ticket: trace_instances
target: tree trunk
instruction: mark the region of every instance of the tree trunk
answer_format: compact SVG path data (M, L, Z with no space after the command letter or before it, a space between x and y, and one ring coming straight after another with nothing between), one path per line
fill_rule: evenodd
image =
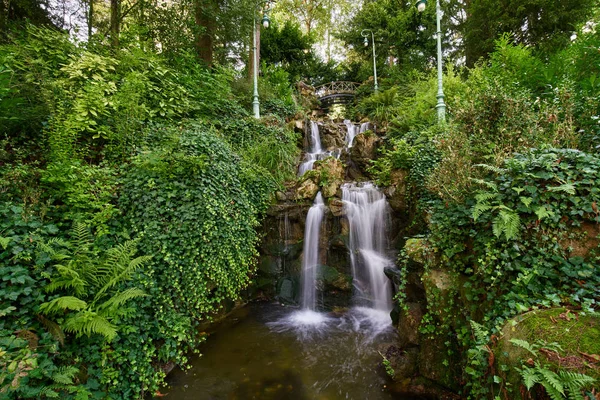
M88 19L87 23L88 25L88 42L90 41L93 33L93 25L94 7L93 0L89 0Z
M115 49L119 47L120 22L120 0L111 0L110 2L111 18L110 22L111 42L112 45Z
M213 62L214 37L216 29L216 20L218 5L216 0L195 0L194 4L195 8L195 21L198 31L195 42L196 51L199 58L208 66L212 66Z
M9 8L5 6L4 0L0 0L0 40L4 34L7 17L8 9Z

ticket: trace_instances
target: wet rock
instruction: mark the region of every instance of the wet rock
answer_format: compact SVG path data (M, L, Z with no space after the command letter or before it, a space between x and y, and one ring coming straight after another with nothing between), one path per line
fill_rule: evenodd
M343 125L330 121L325 121L320 127L320 133L322 146L329 151L343 148L345 145L346 132Z
M324 282L325 288L329 287L335 289L343 291L351 291L351 277L341 273L336 269L330 266L326 265L322 265L319 269L319 278Z
M399 335L399 346L404 348L405 347L416 346L420 344L419 327L424 314L422 307L419 303L408 303L406 309L401 310L397 326L397 330Z
M430 263L434 260L433 251L429 246L427 239L423 238L409 238L406 242L404 248L409 258L413 261L420 264L425 264Z
M277 191L276 193L276 197L278 201L282 202L287 200L287 197L285 193L280 191Z
M515 387L519 387L522 378L516 369L521 367L522 360L526 360L532 356L528 351L511 343L512 339L524 340L532 344L539 340L545 343L557 343L563 350L559 352L541 352L537 359L554 371L560 366L571 371L588 375L598 380L600 379L600 370L597 366L596 358L600 353L600 318L595 315L567 309L562 307L549 309L531 311L514 317L506 322L497 344L493 349L497 368L501 365L507 366L506 381ZM514 393L514 399L522 399L521 393ZM532 392L532 397L525 398L537 398Z
M330 210L335 217L339 217L343 215L344 215L344 209L342 200L340 200L340 199L335 197L330 199L328 205Z
M418 372L418 364L419 350L416 348L410 348L406 349L396 346L390 346L385 353L385 357L390 363L390 365L394 372L392 379L397 382L413 378Z
M296 199L300 200L302 199L309 200L313 200L319 190L319 185L313 181L314 180L309 178L305 180L301 183L296 191Z
M336 196L338 190L343 182L344 170L343 164L340 160L333 157L329 157L323 160L315 162L314 169L319 175L319 183L322 188L322 193L325 198L330 198Z
M453 340L449 340L445 337L438 337L434 336L433 338L426 337L422 338L420 347L419 358L419 373L424 377L445 387L446 388L456 392L460 389L459 379L461 375L460 367L461 363L458 357L458 347Z
M405 212L409 209L407 197L407 181L408 171L404 170L393 170L390 177L391 184L384 191L391 207L394 211L401 212Z
M363 173L367 168L371 165L370 161L375 159L377 147L379 142L379 138L368 130L367 132L357 135L354 139L353 146L351 149L351 156L354 161Z

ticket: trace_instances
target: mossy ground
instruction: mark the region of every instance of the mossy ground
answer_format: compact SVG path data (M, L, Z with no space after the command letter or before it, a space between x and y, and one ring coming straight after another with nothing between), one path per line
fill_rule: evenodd
M557 356L554 352L538 351L538 360L555 371L562 368L592 376L596 379L596 387L600 382L600 362L593 362L593 358L600 356L600 316L596 314L585 314L563 308L552 308L554 309L536 310L520 315L508 321L502 332L503 336L499 340L495 350L497 369L500 370L503 366L507 367L505 379L514 388L520 387L520 377L515 368L521 366L521 362L533 357L524 349L510 343L510 339L520 339L531 343L557 343L563 350ZM518 391L514 395L518 398Z

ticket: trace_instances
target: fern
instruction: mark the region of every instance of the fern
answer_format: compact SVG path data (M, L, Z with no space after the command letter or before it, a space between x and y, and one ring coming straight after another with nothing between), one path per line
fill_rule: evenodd
M528 342L524 340L513 338L514 339L510 339L510 343L526 350L531 353L534 357L537 357L538 353L537 352L538 346L534 344L535 345L533 345Z
M87 303L79 298L72 296L63 296L42 304L40 306L40 311L45 314L54 314L71 310L78 311L87 308Z
M473 320L469 320L470 324L473 330L476 341L481 344L482 343L486 343L488 340L489 331L485 330L484 326L478 323Z
M124 283L133 279L134 273L145 265L151 257L145 256L134 258L136 251L136 241L128 241L105 252L103 258L93 252L93 239L86 226L75 222L72 232L72 242L66 243L54 240L40 245L40 250L50 255L51 259L58 261L54 266L54 273L45 289L48 293L59 292L63 295L40 305L41 313L49 316L56 315L65 315L64 323L56 329L56 324L46 319L45 325L53 327L57 337L64 339L61 329L79 336L99 334L111 341L116 335L118 327L112 321L130 312L125 303L146 295L140 288L122 288Z
M5 237L0 237L0 246L5 250L7 249L9 244L11 240L11 238Z
M505 173L509 170L486 164L475 164L474 167L478 167L490 172L500 175Z
M99 334L111 341L117 334L117 327L113 324L105 317L99 315L95 312L90 310L84 310L67 318L64 324L64 330L67 332L75 333L78 337L84 335L90 336L93 334Z
M500 237L504 233L506 240L510 240L515 239L518 235L521 225L519 214L512 210L505 207L501 210L500 210L499 214L493 221L493 232L496 237Z

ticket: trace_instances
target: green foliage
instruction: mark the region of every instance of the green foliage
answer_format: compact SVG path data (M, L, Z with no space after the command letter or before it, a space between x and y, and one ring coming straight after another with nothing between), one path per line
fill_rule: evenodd
M547 307L564 303L578 305L588 311L596 308L599 300L597 249L592 247L574 255L568 243L581 238L581 225L598 223L598 215L592 206L600 200L598 175L600 159L576 150L548 149L529 151L507 159L502 169L492 166L482 168L485 179L477 181L484 189L466 199L463 204L432 203L429 241L438 251L443 263L468 277L465 287L465 295L472 305L470 310L455 309L452 313L456 320L478 318L474 338L464 334L466 328L437 325L445 331L456 331L467 351L470 361L464 372L470 375L470 393L476 398L490 392L492 378L487 371L485 341L481 332L496 333L501 327L505 319L534 307Z
M522 367L517 369L527 390L530 391L537 384L541 385L552 400L560 400L564 399L575 400L582 400L585 398L581 392L585 389L589 389L595 382L595 378L577 372L560 369L556 372L551 369L549 365L543 365L538 361L527 363L522 359ZM511 343L528 351L534 359L538 359L538 350L541 348L549 348L555 351L561 350L552 344L540 343L531 344L527 341L516 339L511 339Z
M123 283L132 280L134 273L151 259L147 256L132 258L136 252L136 244L130 241L106 251L104 255L97 254L92 250L93 243L92 238L86 226L76 222L71 235L71 244L57 239L45 244L41 244L40 248L55 262L53 266L55 270L49 277L50 281L44 290L50 293L59 292L59 296L41 304L39 309L42 314L53 317L64 331L74 333L78 336L85 335L100 334L110 341L116 337L118 328L115 323L134 310L124 306L130 300L145 296L143 291L135 287L122 288Z

